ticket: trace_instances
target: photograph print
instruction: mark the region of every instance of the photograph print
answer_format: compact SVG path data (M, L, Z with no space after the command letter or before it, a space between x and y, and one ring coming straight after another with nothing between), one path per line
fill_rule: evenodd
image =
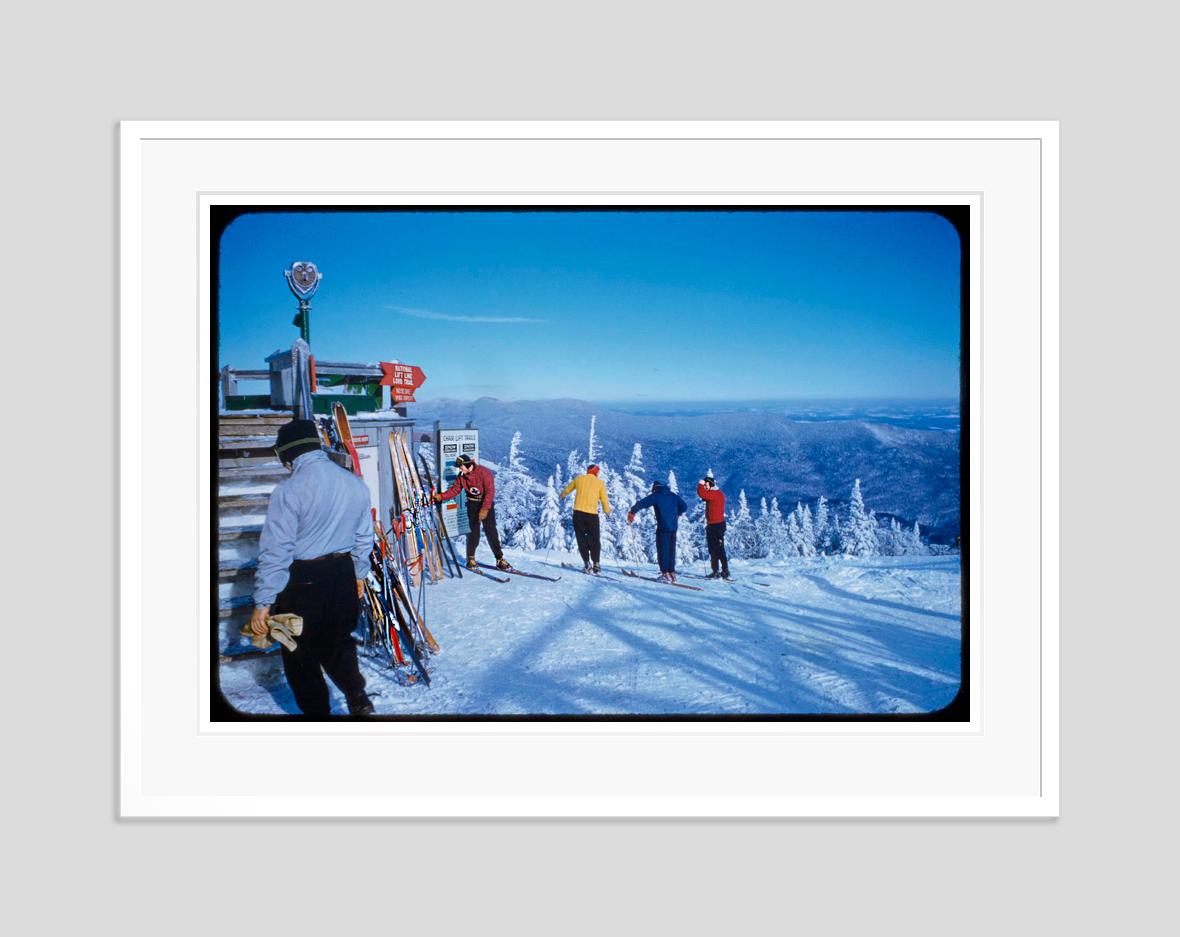
M968 205L953 205L561 207L211 206L212 428L212 720L968 721Z

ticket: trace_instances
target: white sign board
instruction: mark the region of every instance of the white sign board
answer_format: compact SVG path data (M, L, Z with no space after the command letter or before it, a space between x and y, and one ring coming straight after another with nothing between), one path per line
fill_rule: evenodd
M454 461L458 455L466 455L477 462L479 458L478 445L479 438L477 429L463 428L465 429L439 429L437 436L438 451L436 461L442 489L446 490L452 485L457 477ZM457 498L442 504L445 529L447 536L451 538L469 533L466 509L466 496L461 492Z

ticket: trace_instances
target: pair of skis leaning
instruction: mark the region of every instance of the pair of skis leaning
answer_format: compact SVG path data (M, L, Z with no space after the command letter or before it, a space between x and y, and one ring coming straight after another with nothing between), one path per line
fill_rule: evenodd
M370 557L371 571L364 587L362 610L367 613L370 624L370 635L377 637L397 663L402 664L406 662L403 646L421 679L429 686L430 678L423 662L420 648L427 648L434 653L440 649L426 624L422 611L411 602L405 583L393 563L391 546L373 508L375 545Z

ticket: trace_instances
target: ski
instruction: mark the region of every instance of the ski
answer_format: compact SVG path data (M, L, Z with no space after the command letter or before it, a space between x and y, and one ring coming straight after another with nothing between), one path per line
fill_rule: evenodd
M700 587L678 582L668 582L655 577L643 576L636 573L634 571L623 568L620 570L623 575L652 582L678 587L695 591L702 591L704 590Z
M493 570L519 576L551 582L559 581L561 577L549 577L519 570L513 567L506 570L502 570L496 566L481 563L479 566L484 569Z
M590 577L612 582L616 582L619 581L601 573L586 573L583 568L562 562L561 564L562 568L568 569L582 573Z
M719 576L715 577L705 576L697 574L687 573L677 573L676 576L681 577L690 578L700 580L713 580L732 583L738 581L735 577L725 577Z
M453 542L446 532L445 520L441 503L436 503L435 505L439 528L439 538L448 548L450 560L453 564L458 578L462 578L462 569L457 557ZM430 469L424 455L419 451L419 458L422 464L432 501L436 490Z
M353 471L358 477L363 477L360 465L360 459L353 442L346 409L342 404L336 402L333 406L333 416L338 436L347 453L352 461Z
M477 568L465 567L468 572L472 572L477 574L492 581L500 583L507 583L510 581L508 577L501 577L493 575L481 568Z

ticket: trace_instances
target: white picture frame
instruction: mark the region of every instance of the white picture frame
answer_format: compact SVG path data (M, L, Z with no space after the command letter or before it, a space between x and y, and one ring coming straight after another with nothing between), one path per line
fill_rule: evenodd
M121 126L120 389L120 808L123 816L1053 816L1059 812L1059 461L1058 130L1056 122L126 122ZM971 481L963 496L970 509L971 720L967 723L469 723L211 723L208 718L209 524L209 295L208 206L219 201L240 203L697 204L971 203ZM1013 515L1040 520L1018 554L987 536Z

